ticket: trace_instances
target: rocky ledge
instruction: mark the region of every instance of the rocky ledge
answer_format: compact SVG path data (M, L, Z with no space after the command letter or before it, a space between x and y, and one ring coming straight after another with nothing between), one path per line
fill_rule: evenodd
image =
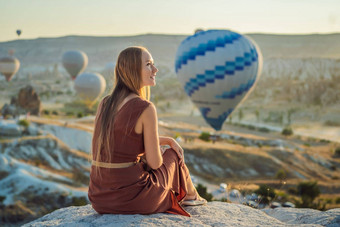
M269 209L258 210L244 205L220 202L211 202L204 206L188 207L185 209L193 216L190 218L182 216L163 213L148 215L111 215L113 214L100 215L95 212L90 205L78 207L69 207L60 209L53 212L23 226L79 226L83 227L112 226L200 226L324 226L333 227L340 226L340 208L328 210L323 212L311 209L283 208Z

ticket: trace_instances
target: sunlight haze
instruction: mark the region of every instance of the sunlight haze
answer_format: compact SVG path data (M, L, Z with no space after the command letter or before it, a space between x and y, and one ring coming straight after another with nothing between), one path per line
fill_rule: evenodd
M340 9L340 1L336 0L301 0L297 1L289 0L260 0L256 1L248 0L233 1L223 0L198 1L190 0L185 1L175 0L171 1L159 0L132 0L128 1L108 0L91 1L87 0L48 0L34 0L30 1L20 0L14 0L8 1L0 0L0 24L1 32L0 41L14 40L18 38L15 32L18 29L22 29L21 39L29 39L41 37L55 37L73 35L106 36L133 35L149 33L172 34L191 34L197 28L209 29L213 28L228 29L244 33L304 34L317 33L340 33L340 17L338 13Z

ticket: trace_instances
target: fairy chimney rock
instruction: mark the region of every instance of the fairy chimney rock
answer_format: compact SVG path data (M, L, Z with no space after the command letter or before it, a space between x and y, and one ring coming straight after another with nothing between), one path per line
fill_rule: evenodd
M28 85L20 90L18 94L17 105L24 109L28 112L33 115L40 115L41 107L41 103L40 99L38 95L32 86Z

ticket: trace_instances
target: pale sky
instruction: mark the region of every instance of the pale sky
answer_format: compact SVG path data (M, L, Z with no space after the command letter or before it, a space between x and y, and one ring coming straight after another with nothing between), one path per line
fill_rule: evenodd
M134 35L149 33L166 34L192 34L197 28L210 29L214 28L221 29L229 29L243 33L303 34L318 33L340 33L340 0L0 0L0 42L17 39L16 30L22 29L21 39L29 39L41 37L57 37L71 35L105 36Z

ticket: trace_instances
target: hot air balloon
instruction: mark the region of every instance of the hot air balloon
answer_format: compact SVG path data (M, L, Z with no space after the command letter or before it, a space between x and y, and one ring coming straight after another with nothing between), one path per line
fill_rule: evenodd
M16 30L17 35L20 36L22 32L21 29L17 29L19 30Z
M92 104L96 101L96 99L100 97L104 91L106 87L106 82L103 76L98 73L84 73L80 75L75 79L74 83L74 87L76 91L80 98L82 98L86 104L91 108Z
M229 30L209 30L205 31L200 31L182 41L177 51L175 65L175 70L178 78L183 86L185 91L192 101L199 109L202 115L208 124L216 130L220 130L225 120L246 97L254 86L259 78L260 73L262 69L262 56L260 51L255 42L248 37Z
M11 79L19 69L20 65L20 61L16 58L12 56L7 56L9 57L4 57L0 59L0 73L1 73L5 76L7 81L10 81Z
M82 73L85 69L88 63L88 58L86 54L84 52L80 51L74 51L76 50L72 51L68 51L63 54L62 59L62 63L64 67L70 75L74 81L78 74Z

